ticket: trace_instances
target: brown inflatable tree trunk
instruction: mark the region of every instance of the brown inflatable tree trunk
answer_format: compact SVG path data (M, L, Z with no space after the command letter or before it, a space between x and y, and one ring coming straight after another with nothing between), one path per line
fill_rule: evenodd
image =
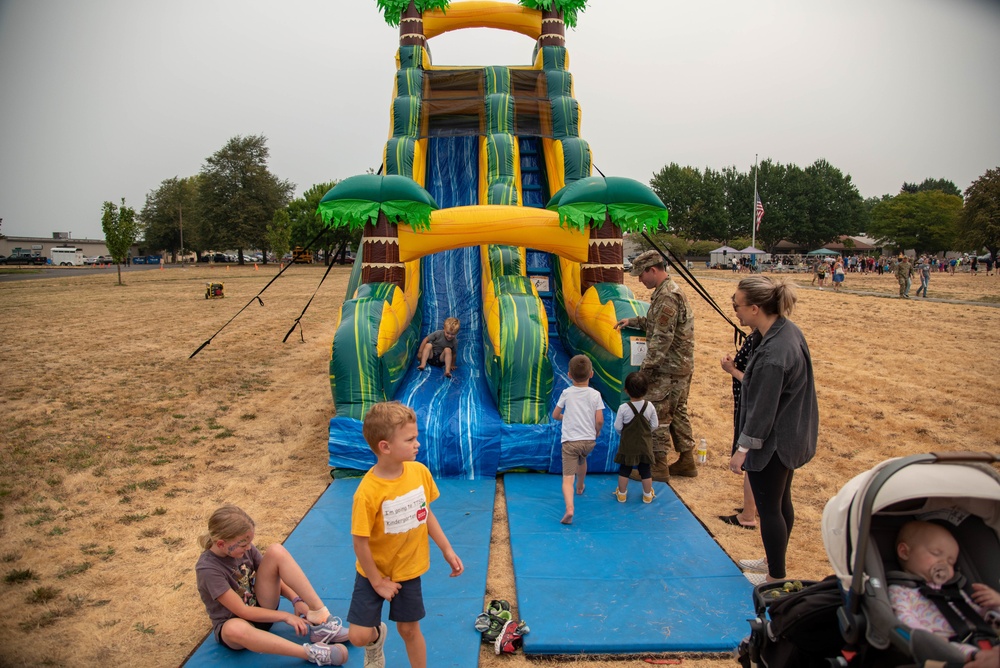
M552 46L565 47L565 26L562 12L554 9L542 10L542 18L541 33L538 40L539 47Z
M423 29L422 13L417 10L412 0L404 11L402 12L399 27L399 43L400 47L413 45L420 46L424 46L425 42L425 37Z
M610 220L610 215L606 213L605 221L598 227L591 227L588 252L588 261L581 266L581 294L594 284L605 282L623 284L623 243L621 230Z
M397 224L388 220L381 210L374 225L370 221L365 224L363 235L362 268L361 283L387 282L395 284L405 291L405 266L399 259Z

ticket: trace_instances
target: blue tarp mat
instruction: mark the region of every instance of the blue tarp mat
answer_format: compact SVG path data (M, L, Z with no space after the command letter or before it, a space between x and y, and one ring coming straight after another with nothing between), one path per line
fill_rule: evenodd
M639 482L629 484L627 504L617 503L612 493L617 483L617 475L587 475L585 495L575 497L575 516L572 526L559 524L564 512L560 476L540 474L506 474L504 481L519 613L531 630L524 638L524 651L529 654L617 654L651 652L730 652L749 631L746 620L753 617L750 582L665 483L653 483L657 497L652 504L642 504Z
M423 592L427 615L420 624L428 646L428 665L464 668L477 665L481 642L480 635L473 626L476 616L483 611L495 490L495 479L469 480L446 479L436 481L442 496L431 506L449 540L463 562L466 571L457 578L450 578L450 568L441 556L440 550L431 542L431 568L423 577ZM335 480L287 539L284 544L295 557L332 613L345 619L354 583L355 563L350 528L352 498L360 480L355 478ZM221 647L210 634L185 664L190 667L215 666L246 668L306 665L295 658L232 651ZM388 666L408 666L404 645L388 616L388 605L384 605L383 618L390 628L385 648ZM287 624L275 624L272 631L295 642L303 642ZM364 659L362 649L349 646L349 664L360 666ZM281 610L292 611L288 601L282 599Z

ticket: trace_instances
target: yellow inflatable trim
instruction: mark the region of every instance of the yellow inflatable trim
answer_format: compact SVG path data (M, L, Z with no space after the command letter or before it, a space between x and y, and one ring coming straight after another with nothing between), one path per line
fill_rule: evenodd
M399 337L409 325L414 314L419 297L419 274L420 260L405 263L406 291L394 290L391 303L387 303L387 308L383 308L382 315L378 331L377 355L381 357L396 343Z
M436 210L432 212L430 230L415 232L407 225L398 226L399 255L402 262L411 261L426 255L457 248L488 244L523 246L551 253L579 262L587 261L588 233L560 226L557 212L536 208L500 205L477 205Z
M447 32L469 28L489 28L506 30L522 34L536 40L541 35L542 15L540 11L527 8L518 4L488 0L476 0L467 2L452 2L446 11L436 10L423 13L423 27L425 37L429 39Z

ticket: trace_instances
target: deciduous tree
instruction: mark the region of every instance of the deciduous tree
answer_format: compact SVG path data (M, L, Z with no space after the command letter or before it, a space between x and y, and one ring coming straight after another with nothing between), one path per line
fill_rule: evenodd
M267 163L269 152L264 135L254 135L246 137L236 136L229 140L224 147L208 158L200 173L198 200L207 242L218 248L237 248L242 259L244 249L266 247L266 226L273 220L274 212L286 206L294 189L294 183L279 179L268 170Z
M139 215L141 234L145 245L152 249L162 249L174 255L183 249L199 251L208 249L202 242L203 234L200 215L197 207L198 197L198 176L182 178L175 177L162 181L159 187L147 194L145 203Z
M121 265L127 257L138 236L138 228L134 209L125 205L125 199L122 198L120 208L110 201L106 201L103 205L102 226L106 245L113 260L116 264L118 269L118 284L122 286Z
M868 228L869 235L895 246L899 250L914 249L918 254L926 252L935 253L952 249L956 239L958 219L962 210L962 200L960 196L946 194L939 189L913 193L904 192L883 201L873 207Z
M979 249L986 247L995 257L1000 250L1000 166L989 170L975 181L966 189L964 205L959 221L960 238L967 248L975 248L978 254Z

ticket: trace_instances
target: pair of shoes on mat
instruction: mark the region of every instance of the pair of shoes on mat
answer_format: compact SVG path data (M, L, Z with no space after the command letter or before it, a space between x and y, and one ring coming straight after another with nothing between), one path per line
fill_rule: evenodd
M316 665L323 666L337 666L345 664L348 658L348 649L342 644L329 644L318 642L313 644L305 643L303 645L307 651L307 661Z
M757 526L757 522L755 521L751 523L744 523L740 518L738 513L733 515L725 516L719 516L719 519L724 523L729 525L736 526L749 530L756 530Z
M764 573L754 572L744 572L743 574L750 583L755 586L758 586L766 582L766 576Z
M365 645L365 649L364 668L385 668L386 666L384 650L384 646L387 632L387 625L383 622L379 626L379 634L378 639Z
M766 556L758 559L742 559L737 562L741 569L763 573L768 573L768 566Z
M347 629L343 627L342 621L339 617L331 616L327 621L322 624L316 625L310 625L310 641L313 643L321 643L330 645L346 642L349 636Z

